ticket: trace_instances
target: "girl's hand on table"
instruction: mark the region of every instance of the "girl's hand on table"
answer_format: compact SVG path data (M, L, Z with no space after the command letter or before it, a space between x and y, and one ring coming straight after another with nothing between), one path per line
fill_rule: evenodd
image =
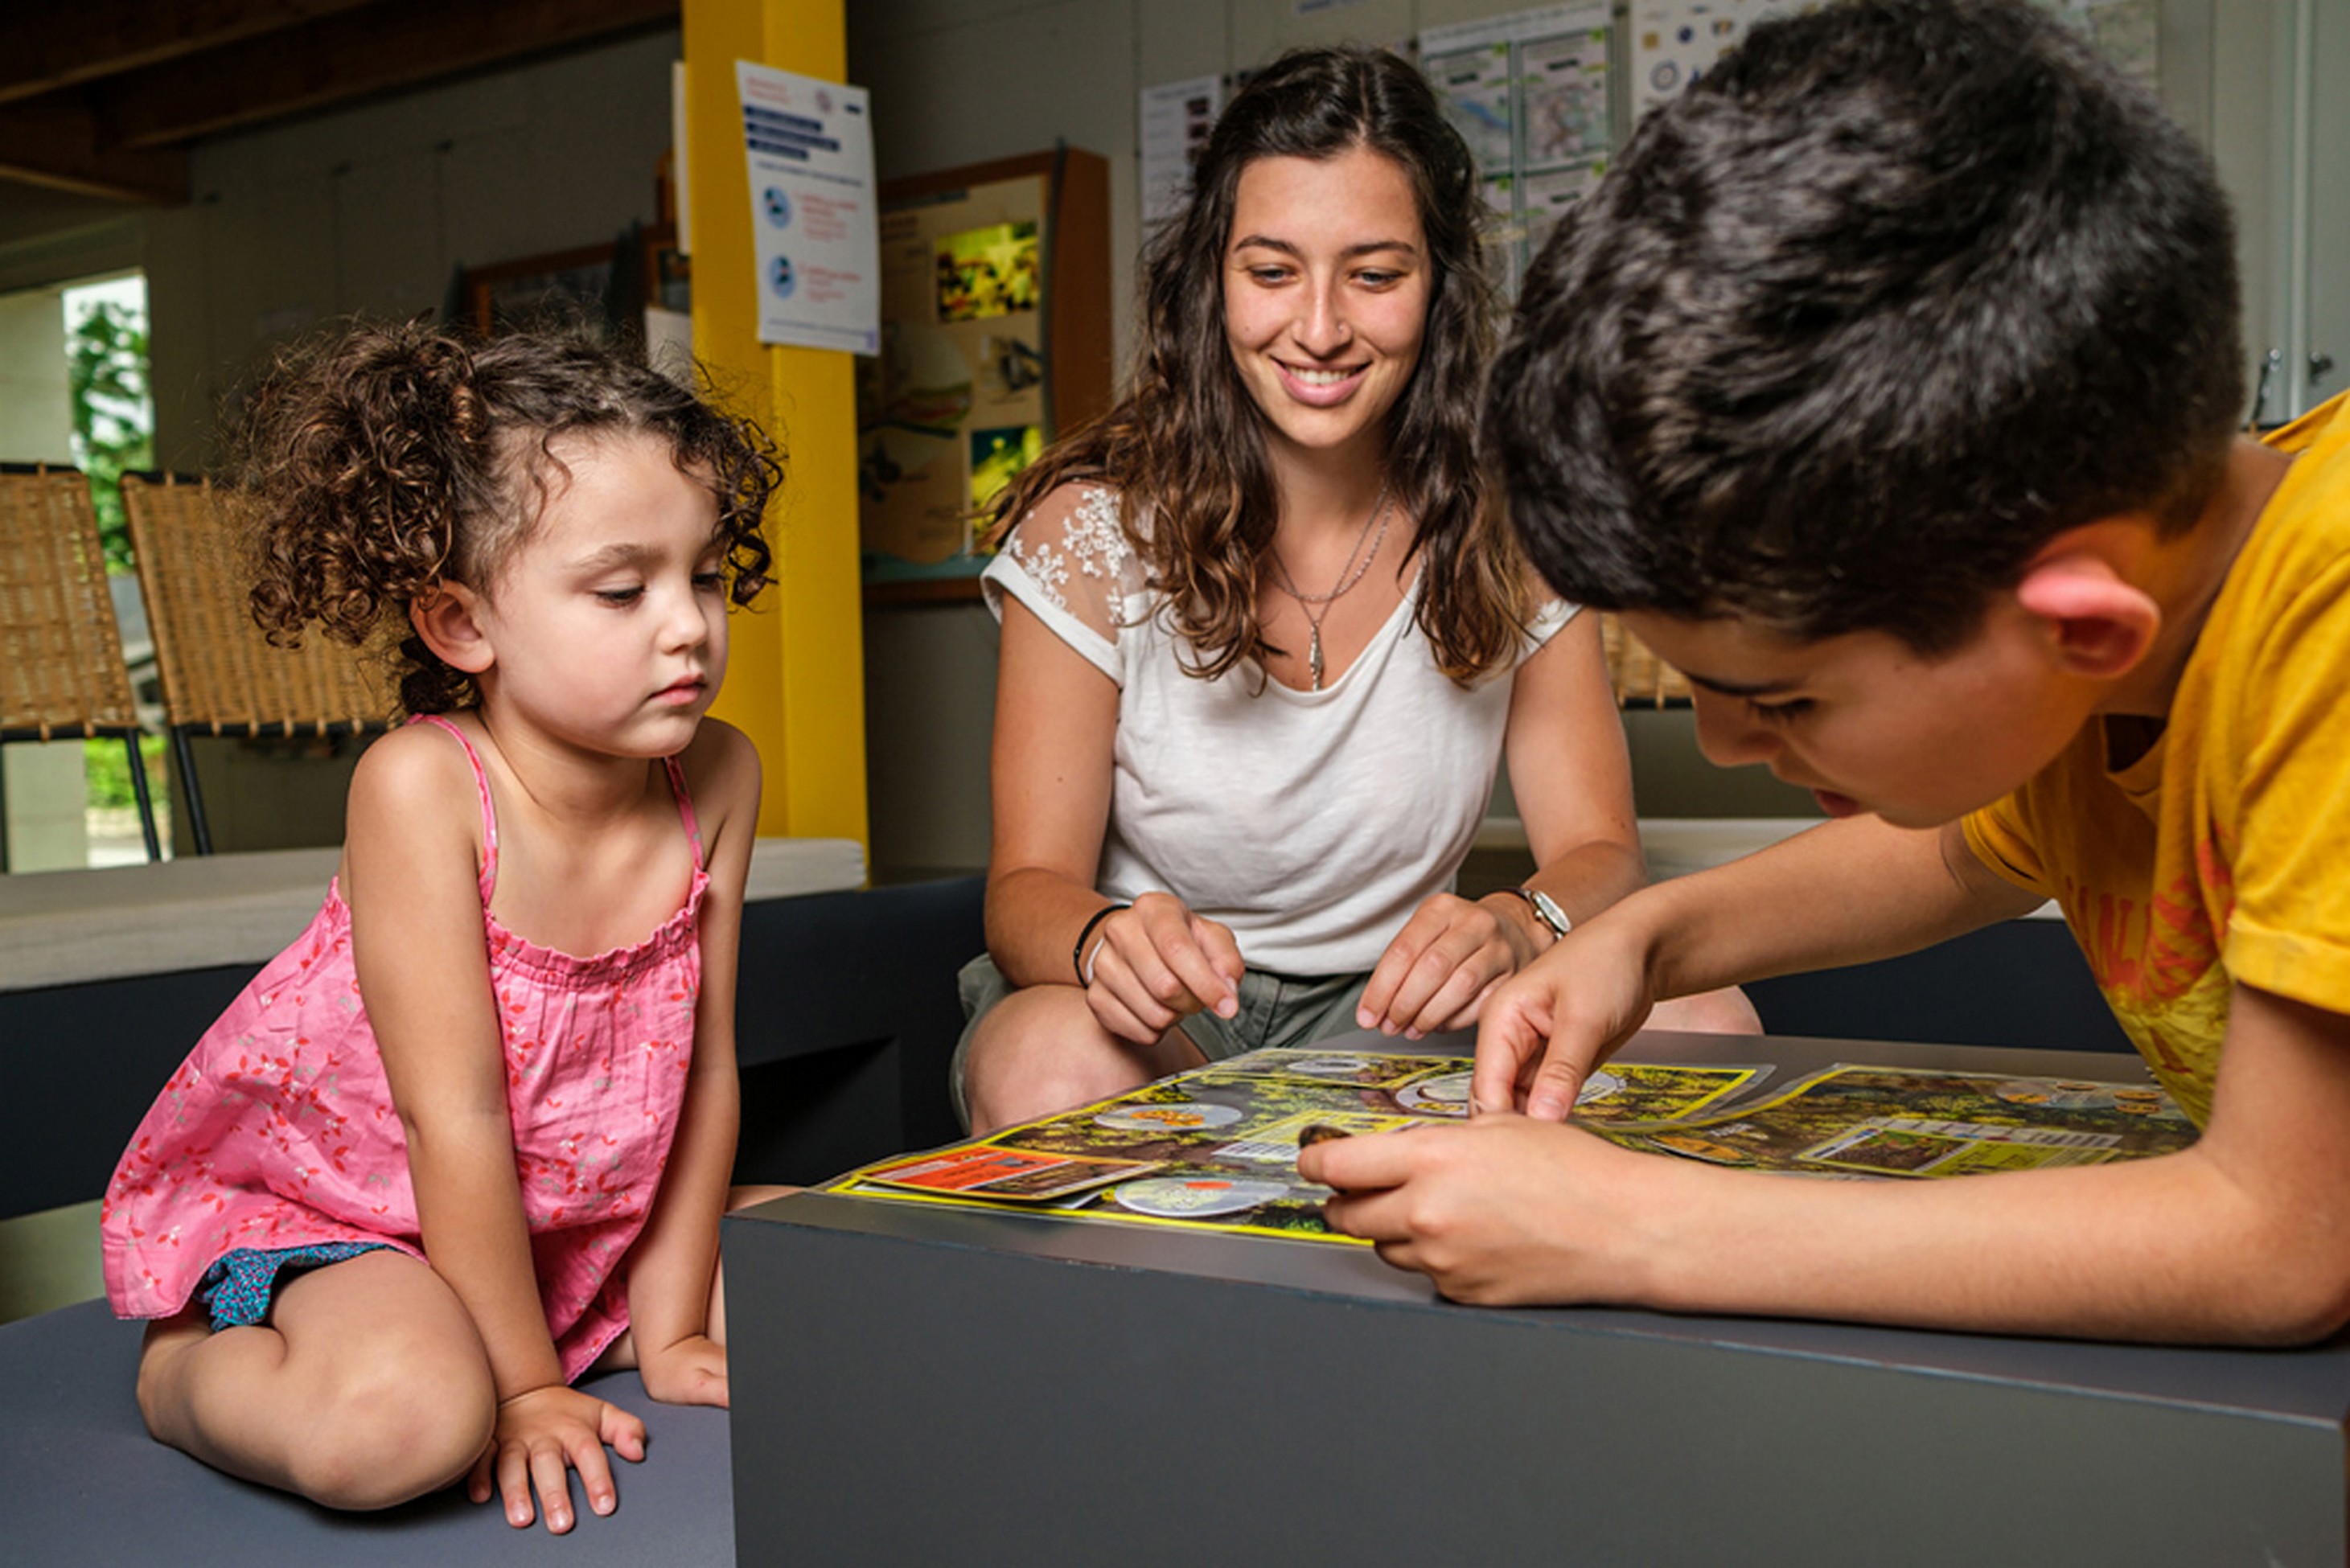
M1088 959L1090 976L1086 996L1096 1019L1115 1037L1139 1045L1153 1044L1183 1017L1207 1010L1227 1019L1238 1013L1238 983L1245 967L1230 929L1196 915L1171 895L1151 891L1139 896L1130 908L1114 912L1099 924Z
M639 1417L595 1397L558 1384L516 1394L500 1403L494 1435L470 1476L467 1493L475 1503L488 1501L494 1486L503 1500L506 1519L516 1528L526 1528L533 1521L532 1491L536 1489L549 1532L565 1533L574 1526L567 1472L577 1469L592 1511L608 1516L618 1504L606 1446L635 1463L645 1454L645 1427Z
M1366 986L1356 1017L1359 1026L1417 1040L1427 1034L1468 1027L1478 1020L1482 1004L1497 985L1530 962L1537 950L1531 937L1514 921L1490 906L1446 893L1426 898L1386 950Z

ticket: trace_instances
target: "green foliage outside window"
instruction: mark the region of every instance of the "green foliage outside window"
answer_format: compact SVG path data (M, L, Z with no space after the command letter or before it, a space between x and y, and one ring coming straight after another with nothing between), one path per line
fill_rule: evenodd
M136 796L125 745L118 739L84 741L88 806L98 809L127 809L136 806ZM140 742L142 763L160 811L163 806L160 782L163 763L164 738L157 735L141 735Z
M132 569L132 555L119 488L120 473L154 465L149 398L149 338L143 314L115 302L99 301L73 330L68 347L77 455L91 482L92 498L109 571L120 575Z

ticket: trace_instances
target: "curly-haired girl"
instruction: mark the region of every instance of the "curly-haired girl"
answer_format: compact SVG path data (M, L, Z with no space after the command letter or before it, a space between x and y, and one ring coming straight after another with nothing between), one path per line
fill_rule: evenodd
M480 344L417 325L345 328L281 359L257 388L241 429L238 497L253 533L255 617L276 637L316 624L351 642L400 642L407 724L370 747L352 777L342 863L316 919L206 1033L136 1132L110 1183L101 1221L107 1287L118 1314L151 1319L137 1391L151 1432L217 1468L340 1508L380 1508L468 1478L476 1501L500 1492L510 1521L570 1529L569 1469L598 1513L616 1505L606 1447L641 1459L643 1423L569 1384L591 1368L634 1366L655 1399L723 1405L728 1388L715 1276L719 1214L754 1194L728 1189L738 1115L732 1012L737 937L760 787L756 753L739 731L703 717L725 673L728 611L763 587L770 557L761 517L782 469L765 438L628 357L588 343L519 335Z

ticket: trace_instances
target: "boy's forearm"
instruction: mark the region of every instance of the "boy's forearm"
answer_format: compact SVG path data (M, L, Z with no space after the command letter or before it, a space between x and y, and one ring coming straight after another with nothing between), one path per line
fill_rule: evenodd
M1955 824L1939 829L1904 830L1867 816L1831 822L1721 867L1659 884L1632 896L1606 918L1638 919L1646 935L1654 994L1660 998L1690 994L1781 974L1895 956L2034 908L2037 900L1975 863Z
M1659 1162L1651 1174L1650 1240L1627 1272L1647 1282L1639 1303L1669 1310L1807 1316L1985 1332L2046 1334L2157 1342L2292 1344L2330 1334L2340 1321L2324 1290L2296 1275L2306 1256L2299 1233L2197 1151L2114 1166L1910 1182L1796 1182L1778 1176Z

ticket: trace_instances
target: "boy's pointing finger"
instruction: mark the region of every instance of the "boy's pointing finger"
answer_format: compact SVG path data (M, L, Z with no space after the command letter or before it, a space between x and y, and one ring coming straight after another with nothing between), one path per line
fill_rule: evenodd
M1301 1146L1296 1169L1303 1179L1347 1192L1373 1191L1400 1186L1417 1168L1412 1150L1433 1132L1440 1135L1446 1129L1413 1127L1391 1132L1330 1137Z

